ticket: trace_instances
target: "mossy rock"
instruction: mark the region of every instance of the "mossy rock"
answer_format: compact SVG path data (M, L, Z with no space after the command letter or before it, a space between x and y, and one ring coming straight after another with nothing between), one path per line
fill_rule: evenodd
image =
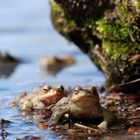
M122 84L140 78L140 4L139 0L135 0L135 2L132 0L93 0L75 0L75 2L71 0L56 0L51 2L51 16L52 22L57 31L65 37L70 41L74 42L78 47L90 57L97 66L105 75L107 81L106 84L108 86L118 86L118 84Z

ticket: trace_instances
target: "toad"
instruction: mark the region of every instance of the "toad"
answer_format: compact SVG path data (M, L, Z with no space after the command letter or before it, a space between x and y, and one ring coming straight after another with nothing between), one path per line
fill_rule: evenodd
M14 101L12 104L13 107L19 107L21 110L28 111L32 110L36 109L34 110L46 109L50 106L54 104L59 100L65 96L65 92L63 86L54 87L46 85L44 86L43 86L33 90L31 94L26 94L28 93L24 92L19 95L18 96Z
M47 58L43 57L40 62L42 68L47 75L55 75L64 68L68 67L69 66L70 66L75 63L75 59L69 56L63 56L59 57L55 56L53 57L51 57Z
M111 112L110 111L105 109L101 107L99 100L99 96L95 87L93 87L90 89L83 89L80 87L76 87L74 91L72 92L72 96L70 97L65 97L58 101L54 107L52 109L53 114L52 112L51 120L52 124L57 124L60 119L66 114L68 114L74 118L83 119L96 119L101 117L103 118L103 122L101 122L98 126L98 127L101 131L105 131L108 129L108 125L112 124L115 120L115 115Z

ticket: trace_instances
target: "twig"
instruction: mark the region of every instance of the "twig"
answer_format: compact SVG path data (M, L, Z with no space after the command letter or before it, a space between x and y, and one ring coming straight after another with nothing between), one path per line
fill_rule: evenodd
M140 54L137 54L132 57L128 59L129 62L139 60L140 58Z
M96 132L101 133L101 131L97 129L90 127L77 123L75 123L75 126L81 128L85 129Z
M105 64L107 63L104 56L99 52L99 45L96 45L94 49L92 50L92 54L95 56Z
M130 31L128 31L130 38L132 42L135 42L135 40Z
M128 120L135 119L140 119L140 116L131 116L133 117L129 117Z

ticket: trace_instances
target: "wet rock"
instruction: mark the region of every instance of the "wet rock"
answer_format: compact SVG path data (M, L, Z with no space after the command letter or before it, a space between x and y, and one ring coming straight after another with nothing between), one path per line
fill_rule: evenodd
M16 67L20 61L9 54L7 53L0 53L0 77L9 77L14 71Z

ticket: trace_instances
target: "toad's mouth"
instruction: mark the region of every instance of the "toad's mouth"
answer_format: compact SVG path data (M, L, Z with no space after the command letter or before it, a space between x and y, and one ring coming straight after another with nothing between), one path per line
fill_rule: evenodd
M72 101L77 102L75 101L88 100L97 100L97 97L92 95L79 95L81 96L76 95L78 96L74 95L76 96L72 98Z

